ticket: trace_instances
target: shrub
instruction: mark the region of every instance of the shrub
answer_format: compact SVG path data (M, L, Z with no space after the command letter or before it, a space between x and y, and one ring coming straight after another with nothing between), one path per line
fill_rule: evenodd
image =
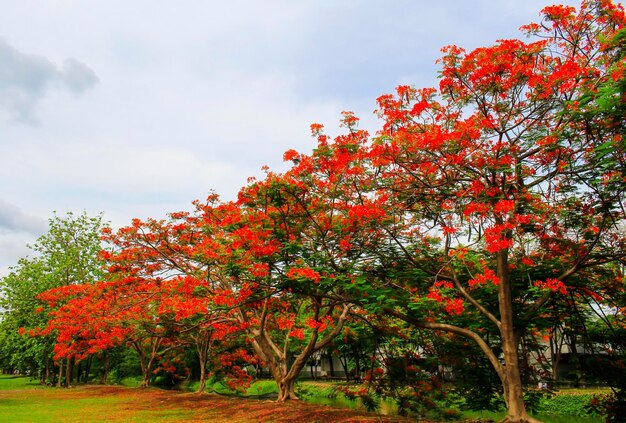
M589 408L590 402L593 396L592 394L561 394L548 398L544 398L540 401L535 410L536 412L544 414L555 414L571 416L587 416L590 414L597 414L597 411Z

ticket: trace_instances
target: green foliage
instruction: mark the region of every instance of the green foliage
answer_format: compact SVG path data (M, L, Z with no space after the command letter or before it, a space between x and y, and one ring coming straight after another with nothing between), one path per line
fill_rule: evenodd
M552 408L552 400L556 397L554 397L552 392L546 390L538 389L527 389L524 393L524 401L529 412L539 412L543 411L546 407L553 410L562 410L559 408ZM571 414L567 412L563 414ZM576 415L575 413L570 415Z
M622 422L623 417L626 416L626 392L622 389L608 394L600 395L595 395L591 398L587 407L587 412L594 414L598 414L606 416L606 423L617 423Z
M303 383L301 382L296 384L296 393L300 399L307 401L315 402L313 400L317 398L324 398L333 399L337 398L340 394L340 392L337 388L337 386L330 385L326 386L321 386L316 384L310 383Z
M502 395L501 381L493 368L477 346L462 339L452 338L436 340L437 350L442 361L451 369L455 376L454 390L456 395L464 399L458 405L465 410L475 410L498 411L504 408L504 399Z
M46 326L48 307L36 298L38 294L55 287L93 282L103 277L103 271L98 254L101 248L100 233L105 226L102 216L90 217L83 213L77 216L70 212L62 217L55 214L49 221L49 232L42 236L30 247L35 257L22 259L11 270L10 274L0 280L0 340L0 367L17 370L23 373L35 374L47 365L51 366L51 359L55 340L53 335L35 338L31 337L29 332Z
M108 381L125 385L124 380L133 380L137 378L141 378L142 374L138 355L135 349L130 348L126 349L121 348L117 348L108 352L112 370L109 374Z
M546 414L556 414L570 416L579 416L598 415L597 411L589 407L591 399L595 396L592 394L566 394L563 393L551 396L543 396L535 403L533 411L537 413Z
M116 380L116 384L117 384L128 387L138 387L141 385L142 381L142 377L140 376L130 376L120 377L116 375L114 378Z

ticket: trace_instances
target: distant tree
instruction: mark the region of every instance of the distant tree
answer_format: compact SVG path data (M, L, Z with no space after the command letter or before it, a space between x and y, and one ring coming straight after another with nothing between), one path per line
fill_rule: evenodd
M33 258L22 259L0 283L3 294L1 299L2 317L1 323L5 336L1 347L9 366L24 370L26 365L31 372L40 371L42 382L51 378L54 335L33 338L28 335L47 324L47 305L35 297L39 294L55 287L74 286L101 279L104 271L98 254L101 248L100 233L106 226L102 216L90 217L85 212L78 214L69 212L64 216L60 216L55 213L49 220L49 232L42 236L30 247L34 254ZM70 382L71 372L67 372L66 384Z

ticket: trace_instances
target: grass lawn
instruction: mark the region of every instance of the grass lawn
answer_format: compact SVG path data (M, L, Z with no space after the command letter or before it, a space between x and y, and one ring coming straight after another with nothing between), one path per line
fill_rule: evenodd
M189 392L169 391L156 388L143 389L124 386L110 386L86 385L67 389L44 387L26 377L0 376L0 422L94 422L107 421L130 422L291 422L315 422L330 421L353 422L406 422L414 420L368 413L361 409L337 408L342 407L354 408L357 404L353 402L327 398L323 393L334 385L329 383L304 383L310 388L302 391L305 400L319 403L299 401L282 404L269 399L276 388L272 381L258 381L245 393L248 398L210 394L197 394ZM599 393L599 389L578 390L568 389L559 392L552 400L554 412L563 411L572 401L572 396L588 396ZM553 414L543 414L536 416L546 423L598 423L603 421L601 417L581 416L565 416ZM504 417L504 413L466 412L465 417L469 419L492 419L497 422ZM220 386L212 386L217 393L222 390ZM566 401L561 403L557 397L562 395ZM572 405L578 407L576 400Z
M163 390L155 388L143 389L118 386L83 386L67 389L42 387L31 382L26 378L0 377L0 422L94 422L107 421L130 422L315 422L330 421L357 422L407 422L412 420L394 417L380 416L359 411L333 408L298 401L281 404L271 400L259 400L207 394L198 395L193 393Z

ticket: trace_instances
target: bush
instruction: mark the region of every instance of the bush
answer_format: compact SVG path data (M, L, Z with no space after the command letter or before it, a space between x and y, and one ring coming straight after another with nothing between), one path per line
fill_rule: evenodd
M276 382L272 380L258 380L254 381L248 389L245 395L248 396L262 396L270 394L278 393L278 388Z
M298 383L296 386L296 394L300 399L305 400L309 400L313 398L328 398L333 399L338 396L338 391L336 387L332 386L320 387L320 386L304 383Z
M622 390L618 390L618 391L602 395L594 395L589 402L588 409L590 413L594 413L606 416L606 423L620 423L625 415L626 417L626 392Z
M598 414L596 410L593 410L589 407L593 394L559 394L552 397L541 399L535 410L536 412L544 414L554 414L570 416L585 416Z

